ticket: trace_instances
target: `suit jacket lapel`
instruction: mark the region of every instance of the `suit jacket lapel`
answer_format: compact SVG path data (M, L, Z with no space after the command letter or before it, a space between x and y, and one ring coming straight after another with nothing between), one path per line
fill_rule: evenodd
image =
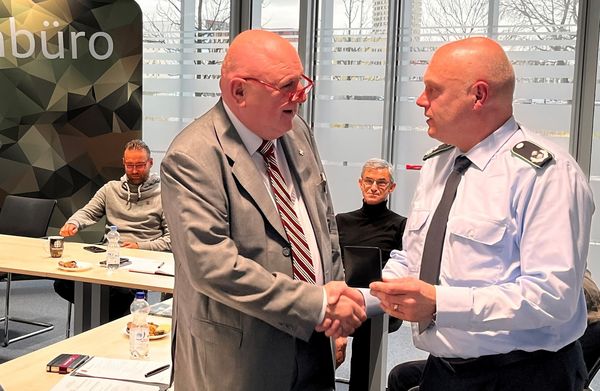
M263 182L263 178L256 168L255 164L238 134L228 117L220 101L216 107L215 130L224 152L229 159L233 174L241 185L249 194L268 221L277 231L283 238L287 238L281 222L279 214Z
M312 148L305 136L302 130L293 129L280 138L284 149L287 161L291 174L294 178L297 189L301 195L309 215L319 250L323 255L322 239L318 233L328 232L327 227L322 227L322 220L318 217L325 213L319 213L319 207L316 200L315 192L319 191L318 180L310 175L321 171L316 167L311 167L314 163L314 156Z

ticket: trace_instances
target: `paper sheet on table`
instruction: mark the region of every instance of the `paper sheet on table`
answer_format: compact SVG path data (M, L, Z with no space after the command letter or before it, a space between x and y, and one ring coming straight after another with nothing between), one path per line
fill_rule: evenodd
M170 362L162 361L134 360L105 358L95 356L74 372L75 376L82 376L102 378L135 381L147 383L155 383L168 384L170 380L170 368L156 374L147 378L143 375Z
M173 298L171 298L164 301L151 305L149 315L159 316L172 318L172 312Z
M160 274L174 276L174 264L170 262L166 262L150 259L141 258L133 257L128 257L131 262L131 264L122 268L135 272L154 274Z
M166 263L159 267L159 269L157 273L160 274L172 276L174 276L175 271L174 270L174 263L168 262L170 263Z
M72 376L66 376L49 391L78 391L83 390L106 391L157 391L161 389L158 386L114 380L106 379Z

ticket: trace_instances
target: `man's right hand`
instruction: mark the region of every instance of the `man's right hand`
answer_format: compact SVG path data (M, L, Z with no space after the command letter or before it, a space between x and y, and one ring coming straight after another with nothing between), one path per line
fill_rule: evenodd
M364 300L362 295L358 290L348 287L343 281L332 281L324 286L328 300L324 321L316 327L316 331L323 332L330 337L337 338L341 336L347 336L353 333L355 329L359 327L366 318Z
M66 223L60 230L60 235L64 237L68 237L73 236L78 232L78 227L75 225L71 223Z

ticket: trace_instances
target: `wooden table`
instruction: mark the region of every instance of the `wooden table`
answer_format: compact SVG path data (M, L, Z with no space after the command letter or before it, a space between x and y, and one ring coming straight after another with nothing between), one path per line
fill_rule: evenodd
M88 244L72 242L65 242L65 248L62 258L51 258L49 254L45 249L48 240L7 235L0 235L0 272L6 272L58 279L71 280L75 282L74 330L76 334L107 322L108 318L109 295L108 288L114 286L136 289L172 293L174 285L174 277L168 276L130 272L123 268L109 274L106 268L99 266L99 262L105 259L107 253L93 253L82 249ZM174 262L172 253L122 248L121 255L163 261L168 264ZM58 260L74 260L87 262L92 264L92 268L88 270L79 272L62 270L58 268Z
M12 360L0 365L0 384L7 391L37 390L41 391L48 390L61 380L63 375L55 373L49 373L45 371L46 364L60 353L85 354L112 358L125 359L129 358L129 347L128 336L123 332L131 316L126 316L78 335ZM150 341L149 359L155 361L168 361L170 357L171 334L163 338ZM149 316L149 321L159 324L170 324L171 318Z

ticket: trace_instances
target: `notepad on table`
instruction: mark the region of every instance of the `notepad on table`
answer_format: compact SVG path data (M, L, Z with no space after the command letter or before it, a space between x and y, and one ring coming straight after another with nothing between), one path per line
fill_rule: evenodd
M158 384L168 384L170 380L170 371L168 370L159 372L155 375L149 377L145 377L146 373L170 363L158 361L141 360L115 359L95 356L89 360L75 371L71 375L78 376L100 378Z
M129 271L142 273L164 275L170 276L174 276L174 264L170 262L166 262L143 258L129 257L130 262L131 260L131 265L126 267Z

